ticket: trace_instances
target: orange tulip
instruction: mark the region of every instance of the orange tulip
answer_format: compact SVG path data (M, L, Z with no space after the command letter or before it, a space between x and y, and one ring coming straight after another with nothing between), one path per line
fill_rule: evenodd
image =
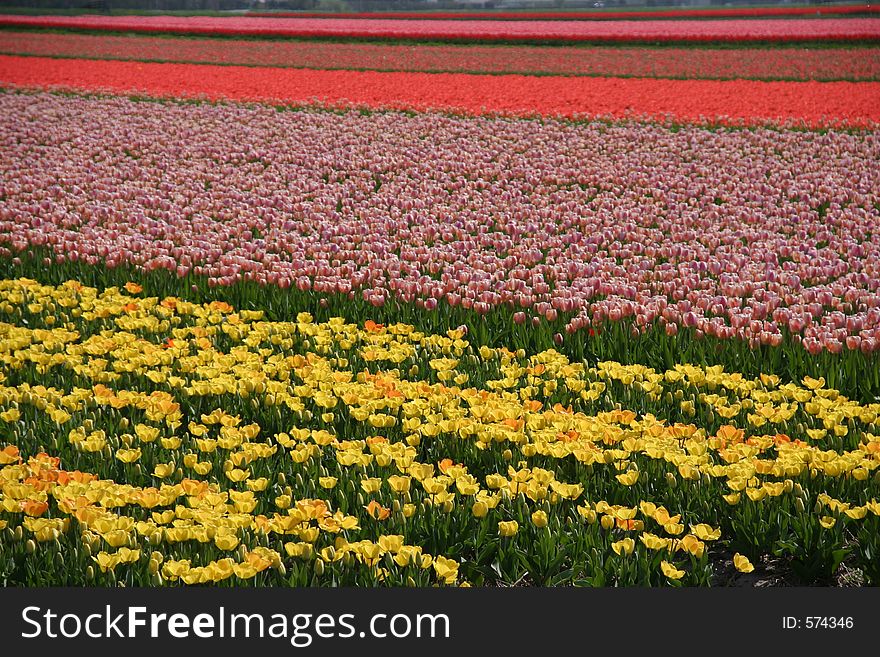
M391 512L390 509L384 507L375 500L372 500L368 505L364 507L368 514L375 519L380 520L384 520L389 517Z

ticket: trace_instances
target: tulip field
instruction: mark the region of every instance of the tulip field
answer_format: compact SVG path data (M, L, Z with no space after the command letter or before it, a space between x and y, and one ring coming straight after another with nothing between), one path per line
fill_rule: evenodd
M370 16L0 16L0 584L7 586L656 586L879 585L880 570L880 17L855 5L812 17L799 10L632 16Z

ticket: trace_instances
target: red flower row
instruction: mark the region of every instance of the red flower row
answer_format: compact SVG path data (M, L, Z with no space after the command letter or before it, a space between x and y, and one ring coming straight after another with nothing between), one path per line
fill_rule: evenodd
M302 68L557 74L715 79L753 78L757 79L844 80L880 79L880 48L788 49L761 49L757 48L711 49L595 47L490 46L472 45L418 45L274 41L197 39L170 39L157 37L72 34L54 34L0 31L0 53L114 59L234 64Z
M880 40L880 18L871 18L702 20L622 21L487 21L358 19L341 18L333 19L193 16L24 16L0 15L0 26L22 26L43 28L223 35L298 37L485 41L626 42L760 42Z
M606 20L677 18L737 18L752 17L756 18L825 15L843 15L880 13L880 7L867 4L859 5L800 7L746 7L715 9L686 9L631 11L600 11L511 12L365 12L346 14L349 18L368 19L381 19L385 18L404 19L455 20ZM266 17L339 18L339 13L321 12L248 12L247 16Z
M712 120L755 123L793 121L815 126L839 122L864 126L880 124L880 82L786 82L683 80L628 78L544 77L512 75L499 76L451 73L437 74L401 72L326 71L185 64L166 64L0 56L0 83L24 86L61 87L173 97L199 97L298 104L319 103L422 110L436 109L482 114L627 117L632 116L671 117L687 121Z

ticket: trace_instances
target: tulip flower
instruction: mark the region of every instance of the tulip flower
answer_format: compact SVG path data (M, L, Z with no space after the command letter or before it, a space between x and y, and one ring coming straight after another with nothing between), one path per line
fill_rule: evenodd
M505 537L510 537L514 536L518 532L519 526L517 521L499 521L498 526L498 532L500 536Z
M628 556L634 551L635 545L635 541L631 538L626 538L612 543L611 546L615 553L621 556Z
M754 571L754 567L751 563L748 558L743 555L736 553L734 556L733 561L734 565L739 572L748 573Z
M663 574L668 578L674 580L678 580L682 578L686 573L685 571L677 569L674 565L664 560L660 564Z

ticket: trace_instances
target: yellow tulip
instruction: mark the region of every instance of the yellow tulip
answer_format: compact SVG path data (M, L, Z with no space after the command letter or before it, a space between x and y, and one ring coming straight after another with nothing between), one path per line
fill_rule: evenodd
M680 540L677 544L679 550L685 551L699 558L703 557L705 546L705 544L694 536L695 535L688 534Z
M159 478L167 478L175 471L175 467L173 463L165 464L160 463L155 466L153 474Z
M225 472L225 475L229 480L237 483L249 478L250 476L250 471L234 468L233 468Z
M246 484L248 489L255 492L261 492L267 488L269 481L266 477L262 477L257 479L252 480L248 480Z
M663 574L668 578L674 580L678 580L682 578L686 573L682 570L678 570L674 565L664 560L660 563Z
M863 519L866 515L868 510L868 506L861 506L845 510L844 512L848 517L852 519L857 520Z
M672 545L672 539L664 538L648 533L644 533L639 536L640 541L649 549L654 550L669 550Z
M396 493L401 494L408 492L411 487L411 482L412 478L408 476L398 476L395 475L388 477L387 481L392 491Z
M739 553L736 553L733 558L733 562L735 567L739 572L748 573L754 571L754 567L747 557Z
M663 525L665 531L670 534L674 536L681 534L684 530L684 525L680 523L674 522L668 522Z
M545 528L548 524L548 516L543 510L539 510L532 513L531 518L534 525L539 528Z
M215 535L214 542L217 548L224 551L229 551L235 549L239 544L239 538L234 534L226 534L222 535Z
M252 563L248 562L238 563L233 566L233 571L236 577L240 579L250 579L260 572Z
M499 521L498 526L499 535L503 537L511 537L515 535L518 531L519 526L517 521Z
M589 505L584 506L576 506L577 513L581 516L590 524L594 524L597 520L597 515L596 511L590 508Z
M457 579L459 564L455 561L438 555L433 561L433 567L439 579L446 584L454 584Z
M392 554L398 553L402 547L404 538L402 535L383 535L378 538L377 543L383 550Z
M486 477L486 482L487 488L492 490L499 489L507 485L507 479L501 475L497 474L491 474Z
M119 530L113 530L103 534L101 536L105 542L113 548L117 548L128 544L131 537L127 531Z
M311 543L307 543L301 542L297 543L289 542L284 544L285 550L290 557L299 558L310 558L314 552L314 549Z
M626 556L633 553L635 546L635 541L629 537L612 543L611 546L615 553L621 556Z
M826 529L832 529L836 523L836 518L829 516L824 516L820 518L819 522L821 526Z
M370 494L374 494L378 492L380 488L382 483L382 479L378 478L365 478L360 480L360 485L364 492Z
M640 472L632 470L625 473L616 475L616 479L625 486L632 486L638 481Z
M118 562L116 556L103 551L100 551L97 556L91 557L99 566L102 572L114 569Z
M692 525L690 528L692 533L701 540L706 541L713 541L719 539L721 535L721 529L713 529L709 524L702 524Z
M136 462L141 458L141 449L120 449L116 451L115 456L121 462L129 464Z

